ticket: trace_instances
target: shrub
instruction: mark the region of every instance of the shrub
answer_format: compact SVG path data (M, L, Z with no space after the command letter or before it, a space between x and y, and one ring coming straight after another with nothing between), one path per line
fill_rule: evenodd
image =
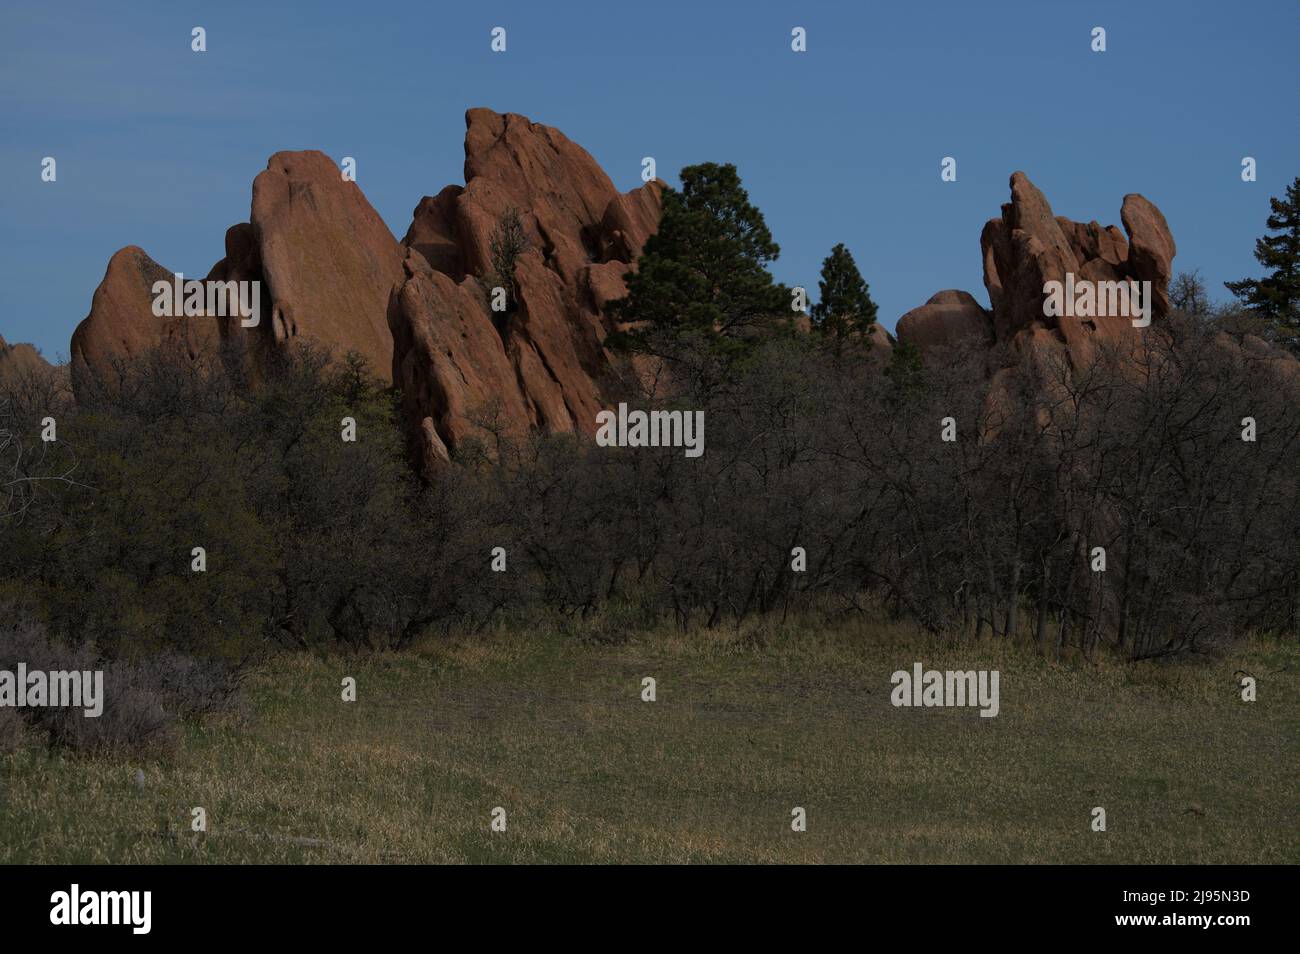
M518 209L511 207L504 212L498 221L490 238L491 273L488 277L492 284L505 290L507 298L507 313L512 312L517 302L517 293L515 279L515 270L519 258L530 246Z
M137 660L106 660L88 646L73 647L48 637L42 625L9 612L0 624L0 669L15 672L20 662L30 671L103 671L103 695L101 715L89 718L81 707L0 708L0 750L17 746L26 736L41 739L47 744L80 753L124 752L157 755L170 749L177 740L180 720L231 709L240 680L238 673L212 661L202 661L169 651Z

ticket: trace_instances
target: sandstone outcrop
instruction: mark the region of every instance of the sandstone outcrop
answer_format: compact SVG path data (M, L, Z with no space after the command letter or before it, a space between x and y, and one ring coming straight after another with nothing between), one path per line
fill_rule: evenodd
M71 380L74 391L83 399L94 377L111 380L116 374L122 358L129 358L157 348L171 349L190 358L216 353L219 347L219 330L215 323L204 319L156 317L153 313L153 284L158 281L173 282L173 273L155 261L139 247L128 246L115 253L110 260L104 277L93 296L89 315L78 326L71 339Z
M986 312L967 292L945 291L900 318L897 337L923 351L982 336L985 344L1009 343L1019 352L1043 359L1060 350L1076 368L1090 361L1099 342L1108 341L1123 345L1140 333L1129 315L1098 308L1100 314L1085 316L1045 315L1045 284L1053 281L1065 284L1069 274L1076 283L1150 281L1152 321L1161 320L1169 311L1168 287L1176 245L1163 215L1154 204L1136 193L1124 197L1120 216L1127 236L1116 227L1077 222L1054 214L1044 194L1020 171L1010 178L1011 201L1003 205L1001 216L987 222L981 234L984 280L992 309Z
M614 326L607 305L626 294L625 278L660 219L663 183L657 180L621 193L591 156L557 130L515 115L474 108L466 113L464 180L420 201L400 244L361 193L327 156L315 151L275 153L253 184L250 220L228 229L224 256L206 276L210 282L260 282L260 323L244 328L238 316L156 317L152 311L154 282L171 280L173 273L133 245L116 253L71 344L73 386L82 389L92 375L113 375L118 360L162 345L195 360L221 354L250 368L298 342L310 341L337 354L357 350L380 378L397 388L415 456L426 473L486 426L507 431L594 432L596 413L606 405L607 381L620 364L604 345ZM897 340L926 352L963 344L989 348L1003 343L1034 360L1082 366L1100 343L1134 341L1140 333L1128 315L1048 316L1044 308L1046 282L1151 282L1153 321L1169 312L1168 288L1176 246L1162 213L1141 195L1126 195L1120 212L1123 229L1061 218L1027 177L1018 171L1010 179L1011 199L980 237L989 310L964 291L944 290L899 319ZM507 276L501 276L493 239L513 216L522 239ZM889 337L878 326L871 333L882 359L891 350ZM508 285L505 311L494 308L495 289Z
M173 347L192 358L216 356L225 346L252 365L298 341L309 341L338 355L357 350L381 380L391 380L392 344L386 316L390 289L402 276L402 249L354 182L344 180L339 168L320 151L276 153L254 181L250 222L233 225L225 235L225 254L203 280L260 282L259 322L246 328L237 314L158 318L153 311L153 283L173 280L173 273L133 245L116 252L93 297L90 312L72 335L72 376L74 389L84 392L92 375L111 374L120 357L130 357L152 349Z
M996 433L1009 412L1029 397L1015 392L1016 373L997 346L1004 346L1012 358L1030 364L1040 387L1059 396L1066 380L1092 363L1102 345L1118 353L1138 375L1153 353L1143 349L1145 332L1170 314L1169 289L1176 244L1164 216L1154 204L1137 193L1124 196L1121 211L1123 229L1056 216L1044 196L1021 171L1010 178L1011 201L1002 206L1002 215L985 223L981 236L985 284L992 308L987 311L966 291L943 291L901 317L896 328L899 342L925 352L984 345L990 386L982 425L986 436ZM1050 281L1065 284L1071 274L1075 283L1150 282L1150 327L1135 326L1133 314L1100 307L1091 315L1046 314L1044 286ZM1232 360L1275 376L1274 380L1300 384L1300 360L1256 337L1219 333L1213 344Z
M16 386L31 378L44 378L59 374L59 369L47 362L32 345L21 343L9 344L0 336L0 391L9 386Z
M226 231L224 256L203 279L210 282L260 282L259 324L246 328L237 314L158 318L153 311L153 283L172 280L172 272L132 245L115 254L72 343L73 384L83 392L94 376L112 375L123 358L163 346L195 359L221 354L255 371L266 358L298 342L311 342L336 354L357 350L379 378L401 389L404 415L426 464L445 458L488 415L507 430L593 431L602 400L602 381L615 360L603 345L613 327L605 307L626 293L624 278L658 223L663 183L657 180L622 194L590 155L558 131L516 115L473 108L466 115L465 182L420 200L403 242L398 242L360 192L327 156L316 151L275 153L253 184L250 220ZM507 212L517 213L526 242L515 263L508 311L494 312L490 298L496 285L493 237Z
M408 430L420 443L416 456L428 468L476 431L486 414L513 434L528 430L594 432L596 414L603 406L602 381L614 362L603 342L613 328L604 306L627 293L623 279L658 223L663 183L657 180L622 194L591 156L558 131L518 115L473 108L466 113L465 186L450 186L418 203L405 239L404 277L393 290L387 314L393 338L393 382L400 390ZM505 313L491 309L492 289L499 286L492 251L492 238L509 212L517 212L527 244L514 265L512 302Z
M969 340L980 346L990 346L994 340L992 317L969 293L957 290L945 290L934 295L923 305L909 311L899 319L896 330L897 338L915 347L923 354L936 347L951 347Z
M1295 355L1252 334L1244 334L1239 338L1222 332L1215 336L1215 345L1252 368L1286 382L1293 387L1300 387L1300 362Z
M309 339L339 355L350 350L360 353L377 376L388 382L391 373L392 341L386 318L389 291L402 275L402 249L354 181L344 181L339 166L319 151L277 152L253 183L250 236L260 260L261 278L272 308L258 327L248 331L260 334L263 348L281 347L297 338Z

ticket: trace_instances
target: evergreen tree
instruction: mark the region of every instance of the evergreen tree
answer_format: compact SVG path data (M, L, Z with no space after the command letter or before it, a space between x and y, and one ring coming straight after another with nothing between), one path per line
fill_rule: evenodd
M637 330L613 337L611 344L635 350L659 352L674 341L700 339L719 355L730 360L748 353L757 336L790 313L790 291L774 282L766 266L779 256L779 246L774 242L760 211L751 204L734 165L707 163L683 168L681 190L665 189L659 230L647 242L635 273L628 276L628 295L610 307L617 321L643 323Z
M836 245L823 263L819 282L820 298L811 311L815 328L837 339L843 339L854 333L866 334L876 320L877 308L851 254L842 243Z
M1257 239L1254 256L1269 273L1265 278L1224 283L1250 310L1266 320L1276 342L1300 355L1300 177L1286 188L1285 199L1270 198L1272 213L1266 221L1267 230L1278 233Z

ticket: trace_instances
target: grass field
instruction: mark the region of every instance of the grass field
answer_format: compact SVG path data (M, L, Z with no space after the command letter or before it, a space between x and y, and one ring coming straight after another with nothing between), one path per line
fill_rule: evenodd
M524 862L1243 863L1300 861L1300 656L1294 647L1260 640L1196 661L1127 663L1045 660L1032 650L991 643L955 650L880 628L826 634L772 635L760 642L726 635L654 636L610 647L552 634L516 634L433 642L415 651L356 657L285 656L257 673L246 690L246 713L188 726L180 750L160 762L75 757L30 750L0 757L0 862ZM1001 715L979 719L977 709L893 708L889 675L918 661L937 669L999 669ZM1259 701L1240 702L1236 669L1259 678ZM194 805L207 810L208 832L189 830ZM657 679L657 702L640 701L642 677ZM357 678L358 701L340 701L340 681ZM1105 807L1108 831L1090 831L1092 807ZM807 831L790 830L794 806L807 809ZM505 808L507 831L490 831L490 813Z

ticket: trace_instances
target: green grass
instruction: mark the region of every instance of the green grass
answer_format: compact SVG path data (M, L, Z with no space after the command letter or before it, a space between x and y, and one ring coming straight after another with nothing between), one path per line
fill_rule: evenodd
M1030 649L990 643L956 649L870 627L831 633L769 636L764 645L726 635L649 636L618 646L589 645L550 633L435 641L416 651L360 657L285 656L258 673L247 688L248 713L188 726L180 749L163 761L76 757L31 749L0 757L0 862L499 862L1270 863L1300 861L1300 705L1300 656L1294 647L1261 639L1208 658L1170 663L1047 661ZM917 660L928 668L1001 670L1001 714L979 719L977 710L893 708L889 674ZM1242 703L1233 673L1242 668L1259 678L1259 702ZM190 832L191 807L207 809L209 832ZM358 678L358 702L341 702L340 679ZM808 831L790 831L792 807L807 809ZM1089 830L1094 805L1107 809L1107 832ZM657 679L657 702L640 701L643 676ZM490 832L490 812L506 808L507 831Z

